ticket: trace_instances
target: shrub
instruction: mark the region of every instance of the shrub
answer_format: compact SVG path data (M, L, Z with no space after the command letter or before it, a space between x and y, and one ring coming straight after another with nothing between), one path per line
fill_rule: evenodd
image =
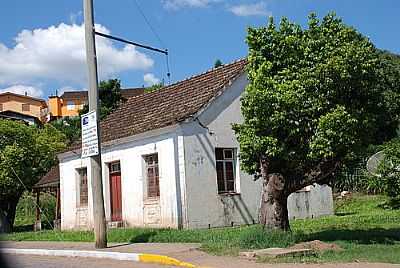
M400 138L396 138L388 142L383 145L384 157L383 161L378 165L378 173L382 175L375 180L380 180L385 194L392 198L400 197Z

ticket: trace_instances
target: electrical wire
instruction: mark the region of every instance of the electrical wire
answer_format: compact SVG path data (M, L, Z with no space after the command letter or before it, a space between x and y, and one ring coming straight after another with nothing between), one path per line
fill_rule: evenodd
M139 12L143 18L150 29L158 40L161 46L163 46L165 48L167 47L164 42L163 42L158 34L155 30L153 26L151 24L141 8L140 7L137 1L138 0L133 0L133 1L137 8Z
M167 47L159 35L155 30L154 28L145 14L138 3L137 0L133 0L133 2L141 15L148 26L157 39L161 46L165 48ZM167 73L168 84L172 83L171 82L171 75L169 63L169 53L165 54ZM168 49L165 50L168 52Z

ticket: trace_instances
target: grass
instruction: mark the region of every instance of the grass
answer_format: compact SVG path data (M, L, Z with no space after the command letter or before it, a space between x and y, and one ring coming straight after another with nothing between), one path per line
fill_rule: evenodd
M272 232L265 233L261 226L257 225L232 228L222 228L198 230L150 229L141 228L111 229L108 233L108 241L125 243L148 242L182 242L201 243L203 250L216 255L237 255L240 250L273 247L286 247L302 241L319 240L336 243L346 250L339 252L327 252L313 257L281 258L279 262L349 262L357 260L361 261L378 262L400 263L400 210L384 209L382 205L388 200L382 196L370 196L356 195L350 200L336 202L335 215L317 219L295 220L291 222L292 233ZM18 232L0 235L0 240L15 240L19 241L32 240L73 241L93 241L93 233L88 231L58 231L47 230L39 232ZM259 261L271 262L276 260L263 259Z

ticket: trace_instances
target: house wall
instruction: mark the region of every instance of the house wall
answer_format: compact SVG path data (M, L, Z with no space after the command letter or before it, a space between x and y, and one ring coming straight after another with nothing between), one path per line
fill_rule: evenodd
M62 116L61 109L61 101L60 97L56 96L50 96L48 102L49 111L51 115L52 116L56 117L60 117Z
M179 218L180 198L177 189L179 178L177 169L178 165L174 156L177 149L177 137L175 132L161 134L156 136L133 141L103 149L102 153L103 171L103 185L105 204L106 221L110 221L111 217L110 200L109 173L108 163L119 160L121 165L122 220L125 226L136 226L165 227L178 228L179 222ZM62 230L71 229L93 228L92 211L91 182L90 172L88 172L89 200L88 208L86 212L78 208L78 182L75 169L89 165L89 160L75 157L71 159L62 159L60 164L61 190L61 207L62 217L61 226ZM143 155L151 154L152 153L158 153L159 164L160 198L158 202L151 202L144 200L145 183ZM81 216L82 213L86 213L86 222Z
M28 97L9 95L5 94L5 95L0 96L0 103L2 107L2 111L7 111L7 110L16 112L36 117L39 119L41 119L43 115L41 111L47 107L42 103L40 101L34 100ZM31 105L29 111L23 111L22 108L22 104L27 104Z
M87 102L87 100L73 99L62 99L61 104L60 110L61 108L61 115L62 117L71 116L78 116L79 114L79 112ZM73 109L68 110L68 102L73 102L74 104L74 105Z
M187 212L185 219L185 226L191 228L203 228L244 224L251 224L258 221L258 211L261 193L261 180L254 182L253 177L240 170L238 158L236 165L236 188L237 194L218 194L215 163L215 147L235 148L238 156L239 152L239 145L230 124L243 121L240 111L240 96L247 83L246 75L241 75L224 94L219 97L199 116L198 120L183 125L186 188Z

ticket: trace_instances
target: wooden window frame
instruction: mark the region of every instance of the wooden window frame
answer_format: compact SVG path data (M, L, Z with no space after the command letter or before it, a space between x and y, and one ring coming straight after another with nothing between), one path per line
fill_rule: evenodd
M237 189L236 182L237 184L236 167L236 152L235 148L215 148L216 173L217 189L218 194L237 194ZM228 189L227 169L227 163L231 163L232 168L233 184L233 189ZM218 176L219 172L218 171L218 163L222 163L223 183L223 189L220 189L220 185L219 181L221 180ZM217 155L218 155L217 151L218 151L221 150L222 152L222 159L218 159ZM227 153L231 153L231 157L228 157Z
M22 110L23 111L30 112L30 104L28 103L23 103L21 108Z
M160 183L159 164L158 153L154 153L146 155L143 156L144 161L144 165L145 173L144 171L145 179L145 200L159 200L160 196ZM150 178L149 175L149 169L153 169L154 178ZM150 185L154 185L155 184L156 189L154 194L154 190L150 189ZM152 163L149 163L149 158L150 158L154 156L156 160L155 161L154 159Z
M87 167L84 167L76 169L78 180L78 185L79 189L77 199L78 197L78 207L81 208L88 207L88 172ZM82 190L82 179L83 179L84 175L83 174L87 175L86 176L86 180L83 180L84 181L86 181L86 198L84 199L85 196L82 195L83 191ZM87 199L86 200L86 201L83 200Z

